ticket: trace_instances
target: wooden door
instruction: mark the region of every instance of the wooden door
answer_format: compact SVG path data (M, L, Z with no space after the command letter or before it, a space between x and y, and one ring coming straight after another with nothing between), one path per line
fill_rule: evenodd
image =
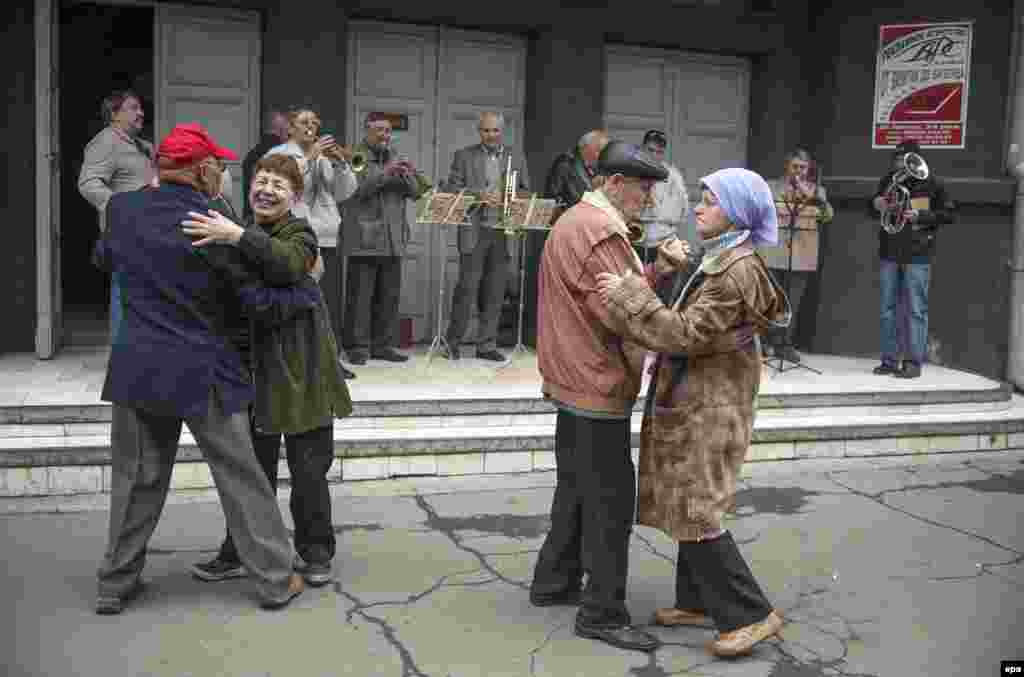
M526 42L519 37L442 28L440 32L439 121L438 165L446 179L455 151L481 142L477 128L481 112L501 112L505 118L504 145L523 151L523 116L525 93ZM459 256L456 233L449 229L443 248L439 239L434 258L439 264L441 255L446 257L445 318L449 317L451 297L459 276ZM518 247L512 247L507 278L509 293L518 294ZM465 342L474 342L478 311L475 302L471 307ZM533 191L542 190L543 177L530 177Z
M158 143L177 123L200 122L218 143L234 151L241 159L258 142L260 118L260 32L259 15L253 12L159 4L156 9L156 118L154 127ZM231 202L240 213L242 184L241 160L227 163L232 177Z
M431 181L436 183L433 148L435 142L437 49L436 29L376 22L351 22L349 26L348 133L346 140L357 142L365 139L364 121L369 112L401 113L408 121L408 129L394 131L392 141L396 150L411 160ZM411 201L407 203L407 217L412 232L403 265L400 316L413 318L413 341L429 340L435 286L431 277L430 244L433 234L430 230L415 223L415 205Z

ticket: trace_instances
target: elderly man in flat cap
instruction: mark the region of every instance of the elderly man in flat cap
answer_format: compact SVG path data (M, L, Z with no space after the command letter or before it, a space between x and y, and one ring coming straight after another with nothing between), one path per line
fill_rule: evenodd
M254 452L247 409L255 396L247 369L231 336L245 321L242 313L277 326L321 303L318 286L311 276L293 287L264 288L256 271L248 268L239 250L222 244L197 249L179 226L191 212L207 213L211 199L220 193L225 159L238 159L234 153L217 145L202 126L194 123L176 126L158 148L160 184L156 189L115 194L107 205L107 229L97 248L99 264L121 277L124 312L119 338L113 345L101 398L112 403L112 477L109 544L98 573L97 614L117 614L142 588L141 578L148 542L156 526L166 498L183 421L187 423L209 465L219 493L229 529L243 563L251 573L264 608L284 607L305 588L302 577L293 572L294 553L275 496Z
M630 244L626 223L636 219L650 201L654 184L669 176L659 161L637 146L612 140L598 158L597 174L606 178L598 190L589 191L557 220L543 249L538 286L538 359L545 396L557 407L556 440L557 481L551 510L552 526L539 555L530 592L531 602L536 606L581 604L575 623L576 634L627 649L650 651L659 646L654 636L633 627L625 603L629 539L633 521L636 490L630 435L631 413L640 388L640 378L619 337L623 333L597 294L596 276L602 272L644 275L642 263ZM676 259L685 259L684 245L674 239ZM581 597L581 579L585 569L589 577Z

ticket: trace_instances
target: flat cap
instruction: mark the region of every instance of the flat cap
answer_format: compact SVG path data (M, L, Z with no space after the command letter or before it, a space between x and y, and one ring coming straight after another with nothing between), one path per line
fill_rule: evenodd
M639 146L619 141L611 141L605 147L598 158L597 167L597 174L603 176L611 176L615 174L620 174L627 177L664 181L669 177L668 172L654 156Z

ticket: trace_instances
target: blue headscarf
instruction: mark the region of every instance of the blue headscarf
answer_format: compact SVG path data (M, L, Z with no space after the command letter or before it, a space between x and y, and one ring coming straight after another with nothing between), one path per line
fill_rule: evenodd
M760 175L750 170L739 168L727 168L715 172L703 178L701 183L715 195L729 220L740 230L750 230L750 238L755 246L768 245L773 246L778 244L778 223L774 198L770 187Z

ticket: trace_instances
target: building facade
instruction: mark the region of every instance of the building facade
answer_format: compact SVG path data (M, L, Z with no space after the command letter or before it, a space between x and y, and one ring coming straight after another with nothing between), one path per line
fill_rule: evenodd
M965 148L926 152L926 158L959 206L957 224L941 233L933 269L930 316L934 361L1021 383L1021 319L1013 313L1020 304L1021 235L1014 237L1017 182L1009 169L1021 162L1009 147L1023 133L1017 81L1022 3L983 1L967 6L949 1L831 3L702 0L634 3L601 9L497 3L471 5L374 1L256 0L193 4L116 0L13 0L3 42L9 124L7 164L0 186L10 224L0 266L7 280L0 351L33 351L46 359L82 334L84 317L101 315L106 283L87 263L97 221L74 187L83 147L99 127L98 103L113 87L138 89L147 111L149 137L157 139L177 122L199 119L223 142L243 153L258 140L261 109L304 103L318 109L326 129L350 142L358 137L363 114L380 110L401 116L398 145L435 183L445 179L454 149L476 140L475 121L479 111L497 109L506 114L506 142L525 148L535 188L539 190L552 160L588 129L605 126L617 137L638 142L646 129L658 127L669 133L669 159L683 170L694 199L700 177L722 166L745 165L770 178L780 173L783 153L799 145L814 153L838 214L822 237L820 281L804 304L815 308L798 329L812 352L872 355L878 350L877 223L865 206L889 160L889 150L872 150L871 127L879 24L973 20L974 37ZM450 291L458 264L454 233L443 233L417 226L406 264L402 314L412 319L415 339L430 341L443 257Z

